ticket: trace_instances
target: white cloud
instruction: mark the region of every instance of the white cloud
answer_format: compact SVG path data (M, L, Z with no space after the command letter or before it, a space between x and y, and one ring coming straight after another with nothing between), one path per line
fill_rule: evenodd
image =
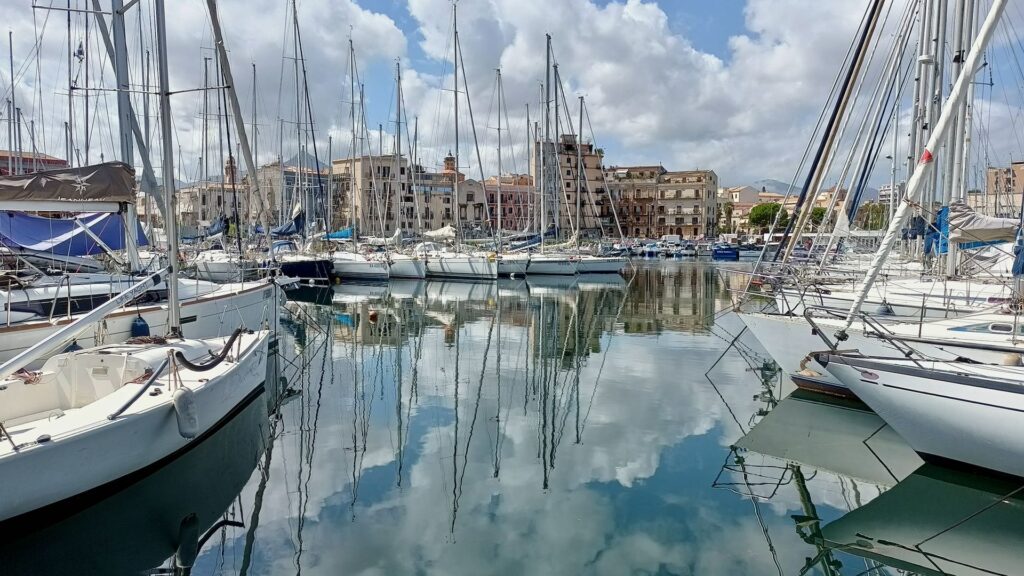
M724 184L740 183L763 177L790 180L867 4L863 2L820 2L809 0L747 0L744 10L745 31L733 31L723 58L704 51L678 30L686 30L653 0L622 0L599 4L593 0L492 0L460 3L460 34L485 174L496 170L493 98L494 68L502 67L511 124L505 168L526 171L526 103L538 120L539 84L544 78L544 34L551 33L570 108L569 115L576 124L575 95L585 95L599 145L606 149L608 164L662 163L669 168L714 168ZM348 154L347 38L351 32L368 92L370 124L391 131L393 59L402 57L408 116L419 116L421 159L433 167L453 145L451 101L451 81L450 3L446 0L410 0L406 6L351 0L303 0L298 7L321 157L326 155L326 133L335 135L334 156ZM245 117L251 116L250 62L257 62L259 80L260 157L264 162L278 155L278 118L285 119L285 156L295 154L295 87L291 51L289 3L284 0L221 0L220 8ZM48 16L38 83L33 62L28 64L17 94L27 117L34 117L46 150L62 156L66 45L63 13L36 11L39 28ZM202 85L202 56L212 56L204 2L185 0L169 4L172 87L178 91ZM199 154L199 92L174 97L175 125L185 174L192 174ZM115 148L106 117L114 110L109 92L94 96L93 160L100 150L110 159ZM31 11L27 6L11 17L16 59L29 57L34 36ZM465 105L462 111L462 170L478 175ZM138 25L128 17L134 83L140 83ZM1013 136L993 130L991 148L1020 150ZM104 61L94 37L94 84ZM148 3L143 2L143 34L149 43ZM1010 99L1008 114L1020 119L1018 99ZM904 1L893 4L891 22L902 12ZM83 39L79 16L72 36ZM43 95L33 98L33 86ZM108 65L103 80L109 85Z

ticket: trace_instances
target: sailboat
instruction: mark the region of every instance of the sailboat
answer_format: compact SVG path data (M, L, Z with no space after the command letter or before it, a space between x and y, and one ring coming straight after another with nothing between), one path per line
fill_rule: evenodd
M424 261L427 275L431 277L474 279L496 279L498 275L498 262L495 255L470 252L451 246L440 246L430 243L423 243L417 247L416 252ZM459 169L460 138L459 133L459 73L462 63L457 22L457 6L453 4L453 98L455 143L454 152L453 194L454 202L458 204L461 175ZM452 242L461 237L461 226L453 227L449 225L438 230L425 232L424 237ZM460 209L455 209L456 222L459 223Z
M988 365L965 361L944 361L923 357L911 348L902 357L884 357L837 349L835 345L829 345L830 351L816 355L817 361L884 419L920 454L1024 477L1024 466L1019 457L1020 440L1024 432L1024 369L1021 365L1021 347L1009 349L1004 365ZM840 341L845 340L847 329L856 317L913 204L919 200L926 180L933 169L934 151L938 152L990 38L1006 6L1006 0L995 0L977 36L908 185L906 194L899 206L844 323L836 334ZM1024 273L1024 254L1018 254L1013 270L1019 275ZM1017 322L1008 324L1015 337Z
M49 358L40 371L25 371L24 367L65 346L67 341L131 299L157 280L163 269L0 366L0 476L5 477L6 496L0 503L0 520L12 520L80 498L85 498L118 482L128 482L173 459L213 433L263 393L270 330L248 331L238 327L229 338L187 339L183 336L177 265L165 270L168 277L168 335L62 353ZM166 214L175 214L174 170L164 0L154 0L160 83L160 110ZM19 199L73 208L77 201L39 192L26 192ZM214 1L208 2L220 59L226 67L227 61ZM177 223L173 217L166 220L169 252L178 253ZM113 18L124 18L123 13L113 10Z
M411 194L416 202L412 178L414 171L411 166L405 170L401 170L402 156L402 128L404 96L401 79L401 62L396 62L395 74L396 82L396 108L394 157L396 166L392 168L391 174L392 178L391 187L392 196L400 212L402 208L401 200L405 194ZM426 277L426 265L416 254L408 254L397 249L401 241L402 227L396 225L396 231L391 240L396 245L394 249L388 249L385 253L390 278L417 279L422 279ZM404 182L401 178L403 171L406 177ZM418 211L418 206L413 208Z

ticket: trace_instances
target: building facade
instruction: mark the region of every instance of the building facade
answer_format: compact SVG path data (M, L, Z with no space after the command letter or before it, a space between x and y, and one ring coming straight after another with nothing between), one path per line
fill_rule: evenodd
M237 215L243 224L249 221L247 217L249 213L249 188L239 181L235 165L230 158L225 164L219 181L208 180L192 184L178 189L176 206L179 226L183 235L196 235L201 233L222 217L234 221Z
M721 189L719 193L719 204L720 230L727 233L745 234L750 232L749 219L750 210L760 202L760 192L752 186L739 186Z
M658 194L658 181L666 171L661 165L655 166L611 167L605 170L612 196L615 200L619 219L625 235L636 238L654 238L658 236L656 229L656 218Z
M667 171L661 166L634 166L630 167L611 167L605 170L625 235L639 238L656 238L666 235L678 235L688 239L699 239L715 236L718 214L718 178L714 171L708 170L680 171Z
M1009 167L987 167L986 172L986 183L985 190L967 194L968 204L977 211L992 216L1008 218L1018 218L1021 208L1021 198L1024 193L1024 161L1020 162L1012 162Z
M289 219L296 203L306 204L314 195L318 195L321 185L327 191L329 180L329 170L322 169L319 174L314 167L302 167L285 162L276 161L260 166L256 171L257 183L261 192L269 201L268 220L273 225L278 225ZM242 177L239 189L248 191L249 174ZM257 213L242 212L248 215L250 222L257 223L261 220Z
M41 171L65 168L69 167L67 161L50 155L23 151L19 155L17 151L0 150L0 175L23 174L29 174Z

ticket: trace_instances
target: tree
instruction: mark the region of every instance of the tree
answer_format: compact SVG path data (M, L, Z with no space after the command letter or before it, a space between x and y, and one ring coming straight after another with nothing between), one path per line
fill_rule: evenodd
M719 232L729 233L733 232L732 227L732 222L734 210L734 206L732 202L725 202L721 207L722 218L718 226Z
M826 215L827 211L824 207L814 207L811 213L810 219L814 229L818 229L825 220Z
M854 220L854 224L864 230L880 230L888 227L889 209L889 205L875 202L868 202L859 207Z
M759 229L763 232L768 232L778 215L778 219L777 230L785 227L788 223L788 214L779 203L769 203L759 204L753 207L749 213L748 220L752 228Z

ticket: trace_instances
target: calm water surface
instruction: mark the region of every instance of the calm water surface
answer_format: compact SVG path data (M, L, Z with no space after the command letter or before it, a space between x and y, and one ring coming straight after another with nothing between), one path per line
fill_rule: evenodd
M554 574L904 574L879 562L922 573L958 573L980 562L989 573L1013 573L1020 565L1022 510L1006 484L985 485L918 468L920 461L877 418L855 407L789 395L789 389L751 338L742 336L727 350L743 324L728 309L731 289L742 288L744 279L702 264L665 262L643 264L626 278L534 279L490 283L398 282L382 286L341 285L290 303L280 348L280 376L267 390L286 389L279 406L273 392L178 461L122 492L53 525L27 527L6 534L0 560L3 574L69 574L174 573L174 562L194 564L190 574ZM964 524L985 535L994 512L1008 529L986 547L961 545L963 530L927 540L929 532L972 514L914 522L935 498L996 507ZM896 508L905 533L888 534ZM908 547L886 544L901 537Z

